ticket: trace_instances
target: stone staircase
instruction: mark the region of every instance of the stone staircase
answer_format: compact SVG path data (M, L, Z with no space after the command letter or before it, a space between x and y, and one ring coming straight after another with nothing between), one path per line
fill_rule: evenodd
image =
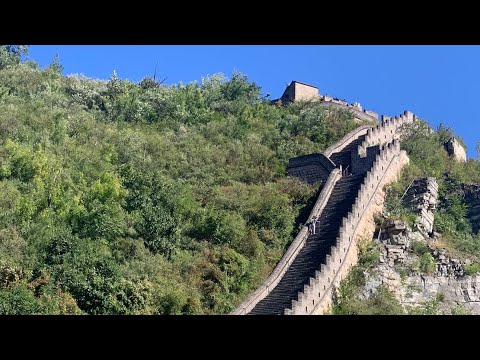
M364 175L357 175L345 176L336 183L331 196L318 221L316 230L316 234L309 235L305 245L301 250L283 277L275 288L251 310L250 315L283 315L285 308L290 308L293 300L297 300L297 294L303 290L305 284L308 284L310 278L315 276L315 271L319 270L322 263L325 263L326 255L329 254L330 249L335 243L341 224L342 219L350 211L363 179Z
M373 215L383 208L384 186L397 178L403 166L408 163L408 155L401 149L398 141L399 131L403 125L415 121L415 116L406 110L403 115L392 118L382 117L382 123L372 128L359 127L325 150L324 154L311 154L291 159L287 168L287 176L294 176L306 182L320 181L324 183L322 191L318 197L309 219L316 214L319 218L316 228L316 234L309 234L306 226L302 227L284 255L267 279L231 313L237 315L262 315L321 314L328 310L331 305L333 291L357 260L357 251L356 242L359 235L373 235Z
M337 167L341 165L343 169L348 171L351 167L351 151L357 151L358 146L362 144L366 137L366 135L362 135L345 147L342 151L334 153L330 156L330 159Z

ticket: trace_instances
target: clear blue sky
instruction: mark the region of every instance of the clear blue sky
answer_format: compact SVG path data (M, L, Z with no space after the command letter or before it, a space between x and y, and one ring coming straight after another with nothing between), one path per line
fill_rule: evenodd
M64 67L64 74L81 73L91 78L108 79L115 68L119 77L137 82L146 76L152 76L157 65L157 78L167 78L165 84L186 83L220 72L230 77L233 70L239 70L260 86L263 94L270 93L272 98L280 97L287 83L294 79L317 86L321 94L325 93L352 102L360 102L363 107L386 115L395 116L407 109L426 120L435 128L440 122L453 128L467 143L469 157L476 157L475 143L480 140L480 109L478 105L480 96L480 46L325 46L321 45L289 46L258 45L252 46L234 45L196 46L118 46L102 45L90 46L66 45L58 46L54 45L44 46L30 46L30 57L42 66L49 65L57 52Z

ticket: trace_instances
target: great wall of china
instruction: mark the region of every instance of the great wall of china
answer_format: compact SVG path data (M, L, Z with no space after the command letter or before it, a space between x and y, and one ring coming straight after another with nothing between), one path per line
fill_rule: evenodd
M404 165L408 163L408 157L399 145L400 127L415 121L415 116L407 110L403 115L392 118L383 116L380 124L374 127L366 126L359 127L331 146L322 154L306 155L290 160L287 172L288 176L295 176L312 184L321 180L323 187L309 216L308 221L318 216L317 230L314 235L309 233L307 225L303 227L269 277L244 301L231 313L236 315L255 314L323 314L330 309L334 290L347 274L351 266L357 263L357 243L362 236L372 236L375 227L373 219L374 214L382 210L384 199L384 186L397 178Z
M296 101L306 101L313 100L318 101L320 105L328 109L331 108L339 109L348 111L353 115L354 119L361 121L368 121L375 122L379 120L378 113L370 110L363 109L359 103L348 104L346 101L326 95L319 94L317 87L297 81L292 81L290 85L287 86L281 98L272 101L272 103L281 104L287 104Z

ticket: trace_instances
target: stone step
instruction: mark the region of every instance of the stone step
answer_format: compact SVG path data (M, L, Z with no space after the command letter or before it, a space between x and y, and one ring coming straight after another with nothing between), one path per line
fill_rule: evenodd
M298 293L304 290L304 285L309 283L311 278L315 278L315 272L321 268L321 264L325 263L327 254L329 254L332 246L336 244L336 239L343 219L351 210L364 176L360 175L343 177L336 183L329 199L320 216L316 226L316 233L308 236L304 246L299 252L297 256L275 288L251 310L250 314L270 314L283 315L285 308L290 308L293 300L297 300ZM364 135L348 145L342 152L332 155L330 159L336 158L350 161L350 151L357 149L359 144L363 141Z

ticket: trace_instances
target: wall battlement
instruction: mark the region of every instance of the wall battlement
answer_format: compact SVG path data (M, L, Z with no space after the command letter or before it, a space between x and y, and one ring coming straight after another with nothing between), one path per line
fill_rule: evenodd
M284 105L298 101L318 101L323 105L327 107L331 106L352 111L354 115L355 119L370 121L374 120L379 121L378 113L366 109L362 109L361 105L358 103L349 104L347 101L326 95L320 95L318 87L294 80L285 88L281 98L270 101L274 104L280 101Z
M332 301L332 293L342 279L346 276L350 267L356 263L358 258L357 249L358 238L363 235L372 235L374 230L372 218L375 212L379 211L383 204L383 194L379 194L385 184L393 180L398 176L401 169L408 161L405 151L400 150L400 143L395 139L394 142L383 146L376 158L371 170L367 172L351 210L347 216L343 218L341 227L336 241L336 245L332 247L326 261L304 287L303 292L298 294L298 299L292 301L292 307L284 310L286 315L324 314L330 308Z
M399 139L401 134L400 129L403 125L408 124L414 122L416 118L414 114L409 111L405 111L402 115L392 118L382 115L382 120L380 124L368 130L364 141L359 147L358 152L361 157L366 156L366 151L368 147L375 145L379 145L391 142L396 139Z
M272 272L259 287L232 312L232 315L244 315L251 311L255 306L259 302L267 296L279 282L290 266L297 255L304 246L308 236L308 227L304 225L275 268ZM330 174L309 216L308 221L311 221L313 217L320 215L326 205L332 191L336 183L341 177L341 169L334 169Z
M359 120L368 121L379 121L378 113L369 110L363 109L363 110L357 106L350 105L347 103L342 101L328 100L324 100L330 97L320 97L319 100L321 105L325 107L333 107L344 110L351 111L353 114L355 119Z
M415 117L412 112L406 111L402 115L391 118L382 115L382 123L374 127L365 126L357 128L328 148L323 154L310 154L290 160L288 174L296 176L295 171L301 171L310 166L316 166L330 172L326 178L325 184L309 217L309 221L315 216L320 217L338 180L342 178L342 166L331 168L336 165L329 159L331 155L341 153L347 155L349 150L355 173L364 174L363 181L353 202L351 211L342 219L335 245L331 247L326 259L315 272L315 276L309 279L290 307L284 310L284 314L324 314L331 305L334 290L358 259L357 252L357 243L360 236L373 234L375 227L372 215L382 210L384 198L383 186L396 179L402 168L409 161L405 151L400 150L400 129L403 125L414 121ZM297 236L271 274L232 314L247 314L277 286L309 238L308 227L303 226ZM356 147L361 140L361 144Z

